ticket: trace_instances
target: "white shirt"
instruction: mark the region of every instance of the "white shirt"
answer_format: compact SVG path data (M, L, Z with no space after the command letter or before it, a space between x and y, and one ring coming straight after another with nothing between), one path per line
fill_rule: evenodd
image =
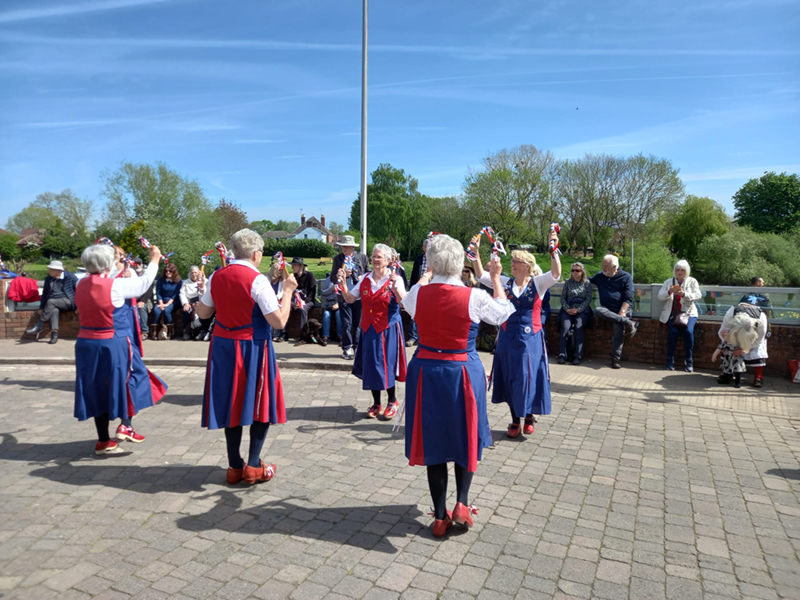
M131 269L132 276L128 278L114 278L111 289L111 297L112 305L117 308L123 306L126 300L137 298L144 294L148 287L152 285L158 271L158 263L150 263L141 276L136 276L135 272ZM85 280L89 280L88 276L79 280L77 285L79 285Z
M533 276L534 284L539 297L543 298L547 290L559 281L553 277L551 271L549 271L538 276ZM489 288L493 288L490 274L485 270L478 281ZM519 298L525 290L514 283L512 285L512 294ZM501 275L500 278L502 285L506 285L511 278Z
M229 265L239 265L246 266L259 274L253 281L251 289L251 296L254 302L256 302L264 315L280 310L280 305L273 289L267 277L261 273L250 261L237 259L230 261ZM206 283L206 290L200 301L207 306L214 307L214 303L211 293L211 288L214 275L213 273Z
M391 271L387 270L387 274L377 282L373 277L373 272L370 272L361 276L355 286L351 289L349 289L350 294L360 299L361 293L361 284L366 277L369 277L372 291L373 293L378 291L388 281ZM405 293L406 292L402 278L398 275L394 285L397 290L401 293Z
M499 325L505 322L511 314L515 313L515 308L507 299L501 300L495 299L485 291L478 288L472 288L469 303L469 314L471 322L478 323L482 321L492 325ZM403 307L413 319L416 312L416 301L421 285L415 284L401 302ZM459 277L449 277L434 275L429 285L445 284L460 287L465 287Z

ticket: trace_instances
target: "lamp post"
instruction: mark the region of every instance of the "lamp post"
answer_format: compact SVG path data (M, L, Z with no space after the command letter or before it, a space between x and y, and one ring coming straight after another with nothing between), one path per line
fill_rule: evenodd
M361 245L362 251L367 252L367 62L368 0L363 0L362 31L362 98L361 131Z

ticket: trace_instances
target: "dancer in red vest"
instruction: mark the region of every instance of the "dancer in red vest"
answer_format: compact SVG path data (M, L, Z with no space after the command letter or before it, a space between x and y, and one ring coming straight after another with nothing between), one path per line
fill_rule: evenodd
M122 451L117 442L109 438L108 425L111 420L122 418L122 423L116 431L116 439L140 442L146 438L133 429L131 419L137 412L154 404L164 395L168 386L145 367L137 344L130 300L139 296L151 285L157 273L161 253L155 245L150 248L150 263L142 276L137 278L110 278L115 257L113 247L104 244L89 246L82 254L81 259L89 275L81 280L76 288L75 301L80 316L80 332L75 346L76 362L75 417L81 420L94 418L99 440L95 448L96 454L114 454Z
M508 437L516 439L523 431L527 436L534 433L535 415L546 415L551 413L551 398L549 365L542 319L542 303L548 291L558 280L561 274L561 263L557 252L551 252L551 270L536 277L533 270L537 267L534 255L524 251L516 250L512 252L511 269L512 277L500 277L501 282L508 298L515 307L515 312L501 328L498 333L491 378L493 388L492 404L505 403L509 405L512 421L507 430ZM479 259L474 264L479 282L497 290L495 284L484 271ZM557 249L559 239L553 231L549 238ZM478 249L480 244L480 237L476 236L472 240ZM520 428L524 416L524 426Z
M211 429L225 428L229 466L227 473L227 482L233 486L243 480L250 484L270 480L276 472L275 464L265 465L260 456L270 424L286 423L283 389L272 343L272 328L284 329L292 306L289 301L279 304L270 282L258 269L263 257L263 238L252 230L244 229L235 233L229 242L235 257L227 266L215 272L208 280L205 293L195 308L200 319L212 318L216 308L216 321L210 346L203 403L202 426ZM247 463L243 461L240 451L242 428L245 424L250 426L249 453ZM298 285L294 276L290 275L283 282L285 298L290 298Z
M352 291L348 291L344 269L339 269L339 276L345 301L352 304L361 298L361 342L358 346L352 373L362 380L362 389L372 391L373 405L366 411L369 418L376 418L381 412L380 392L386 389L388 397L387 405L383 415L387 420L393 418L398 410L394 386L397 381L404 382L406 375L406 361L404 337L399 303L406 293L402 278L388 268L389 260L393 256L392 249L384 244L375 244L371 258L373 270L360 278Z
M419 334L419 346L408 367L405 401L406 412L405 451L410 465L425 465L434 507L433 536L441 538L456 523L469 527L473 524L468 497L471 482L484 448L492 444L486 405L486 374L476 350L476 339L480 320L496 326L503 323L515 310L506 299L504 287L500 283L500 263L493 265L490 278L495 285L494 299L482 289L465 287L460 278L464 258L464 249L460 242L446 235L437 235L429 241L426 252L429 270L403 299L403 307L415 320ZM451 513L446 508L448 462L454 462L458 501Z

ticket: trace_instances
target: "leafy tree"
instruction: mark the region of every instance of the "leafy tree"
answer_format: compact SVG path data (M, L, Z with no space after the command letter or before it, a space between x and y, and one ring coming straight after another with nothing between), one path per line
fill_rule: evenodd
M223 198L219 201L218 205L214 210L214 215L220 228L220 234L223 240L229 240L233 234L242 229L247 228L249 224L246 213L236 204Z
M417 189L418 181L403 171L388 164L381 164L371 175L372 182L368 186L367 192L368 214L368 239L370 243L383 242L402 250L407 243L409 234L407 223L412 216L411 201L419 195ZM361 226L361 197L360 192L350 208L349 228L359 230ZM367 248L362 250L368 253L371 249Z
M42 242L41 249L42 253L47 256L66 257L73 258L78 256L88 244L88 234L79 234L70 228L67 228L61 219L57 217L55 223L47 230Z
M645 283L645 284L662 282L672 275L676 258L664 245L658 242L652 242L641 244L637 242L634 247L634 267L633 271L635 283ZM623 269L629 272L631 271L631 256L629 252L620 257L620 264Z
M345 230L343 225L335 221L331 221L328 225L328 229L331 233L335 235L339 235L343 234Z
M48 208L31 203L19 212L9 218L6 227L10 232L19 233L24 229L29 228L46 230L54 224L57 218L54 212Z
M669 244L678 256L692 263L697 259L699 246L707 238L714 235L720 236L730 231L731 227L730 219L721 205L709 198L689 195L669 223L670 235Z
M735 218L738 225L750 227L753 231L767 233L784 233L800 227L800 176L793 174L768 172L758 179L751 179L740 188L733 197L733 203L736 210Z
M0 235L0 256L2 256L3 260L9 260L15 258L18 254L18 250L16 244L18 240L18 236L12 233L8 233Z
M107 236L114 241L127 252L131 252L135 255L139 255L143 260L147 257L147 251L141 248L139 241L139 237L146 237L146 224L142 219L131 224L122 231L120 235L113 237Z
M295 231L300 227L300 223L297 221L289 221L281 219L276 222L272 231L285 231L289 233L293 233Z
M62 221L65 228L71 232L82 237L88 235L94 208L91 200L79 198L71 189L67 188L58 193L46 192L38 195L34 205L48 209Z
M766 285L782 287L789 286L800 286L800 248L790 240L775 234L759 233L743 227L734 227L730 232L720 236L711 236L701 243L698 250L698 258L693 272L701 284L748 285L751 278L755 276L763 277Z
M249 228L255 231L263 236L266 233L270 231L276 230L275 224L272 221L265 219L257 221L253 221L249 224Z
M464 185L465 205L469 211L485 220L485 224L489 224L507 241L520 241L520 236L527 230L537 231L545 228L544 224L552 212L553 200L553 189L556 161L550 152L542 152L530 145L523 145L510 150L502 150L484 158L482 170L468 172ZM542 237L545 233L541 231L537 237Z

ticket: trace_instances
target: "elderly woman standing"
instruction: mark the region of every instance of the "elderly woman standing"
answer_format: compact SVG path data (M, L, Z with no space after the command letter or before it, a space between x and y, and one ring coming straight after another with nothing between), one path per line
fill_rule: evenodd
M666 280L663 284L658 294L658 299L665 303L660 316L660 321L668 325L667 370L675 370L674 358L678 337L682 332L685 354L685 372L693 372L693 353L694 331L698 316L698 312L695 302L703 297L697 280L689 276L691 271L689 263L684 260L679 260L674 266L673 277ZM680 313L686 314L679 319L684 321L687 326L674 322Z
M507 428L508 437L515 438L521 433L520 420L523 415L525 419L523 432L529 435L534 433L535 414L546 415L551 412L551 401L549 368L542 321L541 305L547 292L558 280L561 274L561 264L557 253L552 254L550 271L538 276L533 275L536 264L535 257L528 252L517 250L512 252L511 269L512 278L500 277L506 293L516 310L502 326L498 334L491 379L493 387L492 403L508 403L513 421ZM494 286L478 260L473 262L480 282L486 285ZM554 232L548 237L557 243L558 239ZM479 247L481 237L475 236L475 246Z
M183 311L183 340L190 340L192 337L192 324L196 316L194 310L197 303L204 292L205 280L198 266L191 266L188 278L182 282L179 294L179 298ZM204 328L202 323L196 323L201 330L208 328L207 323Z
M115 264L114 249L107 245L93 245L84 250L81 259L89 275L80 281L76 289L75 301L80 317L80 332L75 347L76 360L75 417L82 421L94 417L98 438L94 453L99 455L120 453L118 442L109 438L108 427L110 421L121 417L123 423L117 428L116 439L140 442L145 439L132 428L131 419L138 411L151 406L163 396L168 386L146 369L135 341L136 333L133 329L132 307L129 301L138 297L151 285L157 273L161 253L155 245L150 248L150 263L141 277L114 278L110 276Z
M404 382L406 377L406 356L399 302L403 299L406 293L402 278L388 268L392 252L391 248L384 244L376 244L373 248L371 259L373 270L363 275L354 286L352 290L348 290L344 269L340 269L338 274L346 303L352 304L361 298L361 342L358 346L352 372L362 380L362 389L372 391L373 404L367 411L368 418L376 418L381 412L380 391L386 389L388 398L386 408L383 413L384 418L391 419L397 412L395 385L396 381Z
M571 277L564 282L561 297L561 308L559 313L560 345L558 360L558 364L565 364L567 355L566 346L570 330L573 330L575 342L575 352L572 364L579 365L582 359L584 342L584 329L591 317L592 286L588 280L584 264L577 262L571 265Z
M235 233L229 242L235 257L227 266L215 272L208 280L205 293L195 308L200 319L211 318L216 308L216 321L209 351L203 405L202 426L211 429L225 428L229 466L226 480L231 486L243 481L249 484L271 480L277 470L274 464L264 465L260 456L270 424L286 422L282 385L271 340L271 327L283 328L288 320L291 302L287 301L280 306L269 280L257 269L263 257L263 238L252 230L244 229ZM240 449L244 425L250 425L249 454L247 464L243 461ZM290 297L298 285L293 275L283 281L284 292Z
M502 268L498 261L490 264L490 277L494 290L494 299L481 289L466 287L460 279L464 253L461 243L446 235L438 235L430 240L427 249L427 264L431 271L424 274L403 300L403 306L416 321L419 333L419 346L409 365L405 401L406 412L405 451L410 465L425 465L434 508L433 536L441 539L455 523L469 527L473 524L468 498L471 482L484 448L492 444L486 406L486 378L484 368L476 350L476 340L479 322L497 325L507 320L515 310L506 298L500 275ZM446 509L448 462L454 462L457 491L457 502L451 514Z

